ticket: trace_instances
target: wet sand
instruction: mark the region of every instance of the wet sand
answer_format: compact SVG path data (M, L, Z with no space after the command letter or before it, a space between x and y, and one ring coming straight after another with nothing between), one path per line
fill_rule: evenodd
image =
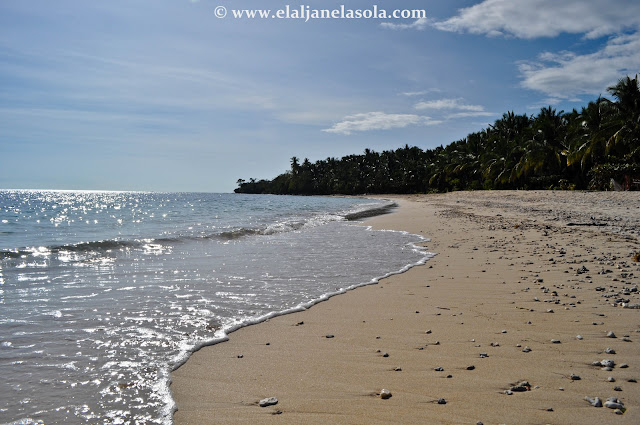
M172 375L171 389L177 403L176 424L390 424L576 424L640 424L640 373L640 309L632 308L639 304L640 265L632 256L640 251L640 193L534 192L464 192L438 195L392 196L401 206L396 212L365 221L376 228L404 230L431 238L424 246L438 255L424 265L323 302L303 312L283 316L231 333L229 341L200 350ZM618 398L625 407L620 410L593 406L584 398ZM259 400L276 396L278 404L260 408ZM614 360L611 370L592 364L604 360ZM386 388L392 396L384 400L379 395Z

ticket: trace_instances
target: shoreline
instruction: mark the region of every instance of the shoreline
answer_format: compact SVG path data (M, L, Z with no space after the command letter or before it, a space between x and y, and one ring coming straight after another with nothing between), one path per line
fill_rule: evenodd
M638 283L638 264L629 259L629 250L640 251L636 238L639 218L637 195L560 192L466 192L442 195L384 196L401 204L396 212L368 219L365 223L376 228L400 230L430 238L426 248L439 254L423 265L314 305L311 309L281 316L233 332L226 342L198 350L183 366L173 372L171 390L178 407L175 424L206 423L477 423L571 423L577 414L585 417L581 423L632 423L640 406L640 385L627 380L640 378L640 311L615 307L594 287L609 286L632 287ZM614 226L569 226L564 218L589 219L594 210L605 221L603 210L617 220ZM612 409L591 407L583 397L619 397L627 411L617 416ZM589 364L607 358L630 367L603 371ZM507 395L503 392L524 379L532 385L529 391ZM624 264L624 269L598 275L599 262ZM278 405L262 408L256 406L259 399L278 397ZM588 280L574 272L582 264L592 270ZM385 401L377 395L384 387L394 395ZM618 352L614 356L602 353L610 345ZM610 329L620 337L614 340L605 338ZM581 375L580 381L568 379L571 374ZM628 296L638 302L637 291ZM615 384L607 381L608 375L616 378ZM596 319L606 325L591 325ZM621 341L626 334L631 342Z

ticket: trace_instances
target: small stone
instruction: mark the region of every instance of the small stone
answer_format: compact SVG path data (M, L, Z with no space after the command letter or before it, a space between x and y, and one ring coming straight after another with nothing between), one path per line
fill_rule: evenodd
M616 409L614 412L615 414L620 415L624 414L624 411L620 409Z
M578 375L572 373L569 377L571 380L581 380L581 377Z
M589 402L592 406L597 407L602 407L602 402L600 398L598 397L593 398L595 399L588 398L590 397L585 397L585 400Z
M433 332L430 330L425 331L426 334L430 334Z
M521 382L511 387L510 390L514 392L525 392L531 390L531 386L528 381L521 381Z
M380 398L383 399L388 399L392 397L392 396L391 392L387 389L382 389L380 393Z
M487 358L489 357L488 353L480 353L480 358Z
M551 343L556 344L560 344L561 342L561 341L556 339L552 339L551 342Z
M239 359L242 359L244 356L241 354L237 355L238 360Z
M433 370L438 371L443 371L445 370L441 367L437 367Z
M621 363L619 367L623 369L630 367L627 365L629 364L624 363Z
M328 339L334 338L334 335L332 334L327 334L325 337Z
M270 398L266 398L259 401L259 406L262 407L266 407L270 406L275 405L279 402L278 401L276 397L268 397Z
M610 338L616 338L616 336L614 332L613 331L609 331L607 334L607 337Z
M395 370L394 371L398 372L403 370L401 369L403 368L397 367L393 369Z
M389 354L385 352L385 354L384 352L382 356L386 358L387 357L389 357Z
M615 350L611 348L607 348L606 350L605 348L605 353L608 354L616 354L616 351Z
M510 390L505 390L504 394L505 393L507 395L511 395L514 393Z
M526 353L530 352L533 350L528 346L526 346L522 351Z
M616 398L614 397L610 397L604 404L605 407L612 409L624 409L624 404Z
M553 412L555 410L551 407L550 407L546 409L545 410L549 412Z
M548 308L547 313L554 313L554 310L553 309L549 309Z
M452 376L454 375L450 375L450 374L445 377L449 379L454 377Z
M630 378L626 381L632 383L637 383L637 380L634 378Z
M442 404L447 404L447 401L443 398L439 398L437 402L439 404L444 405Z
M583 340L583 336L579 335L578 335L575 337L579 340Z
M502 330L501 332L502 334L506 334L507 332L507 330Z
M609 382L616 382L615 378L613 377L608 377L607 380Z
M613 360L607 359L605 359L599 362L602 367L609 367L613 368L615 366L615 362Z
M622 391L622 388L620 386L616 386L612 389L615 391Z
M475 368L475 366L471 365L472 366L468 366L467 365L466 370L474 370Z

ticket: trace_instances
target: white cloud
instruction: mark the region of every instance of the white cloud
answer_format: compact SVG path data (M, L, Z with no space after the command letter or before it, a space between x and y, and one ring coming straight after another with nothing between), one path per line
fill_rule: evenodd
M422 101L417 103L414 107L418 110L433 109L437 110L448 109L455 109L465 111L472 111L479 112L484 111L484 107L479 105L472 105L461 103L461 99L438 99L440 100Z
M389 22L385 22L380 24L381 27L394 30L405 30L410 29L423 30L430 26L431 22L428 18L420 18L409 24L397 24Z
M603 48L593 53L580 55L571 52L551 53L547 52L539 55L537 62L523 62L518 65L523 80L521 85L526 88L542 92L554 98L571 99L580 94L600 94L609 86L615 83L621 76L629 74L633 75L640 72L640 32L628 35L622 35L610 39Z
M640 2L624 0L497 0L485 0L480 3L459 10L457 15L443 21L431 23L435 28L446 31L465 32L490 36L513 36L526 39L541 37L553 37L562 33L583 34L589 39L619 33L625 30L640 28Z
M436 125L443 121L434 120L427 116L423 116L412 114L389 114L382 112L367 112L346 116L342 121L335 124L330 128L321 130L330 133L349 135L353 132L379 130L387 130L395 128L403 128L412 125Z
M492 112L482 111L472 111L470 112L462 112L454 113L446 115L445 119L450 119L465 118L469 117L490 116L495 116L496 114Z

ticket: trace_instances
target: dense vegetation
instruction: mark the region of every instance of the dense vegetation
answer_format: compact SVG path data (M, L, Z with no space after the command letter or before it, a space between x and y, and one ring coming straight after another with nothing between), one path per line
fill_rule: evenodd
M238 193L308 194L416 193L487 189L611 189L611 179L628 186L634 186L633 181L640 180L640 88L637 74L634 79L627 76L608 89L614 100L600 98L591 102L580 111L558 112L549 105L534 116L506 113L487 128L448 145L426 150L407 146L391 151L376 152L366 149L363 154L346 156L341 159L329 158L312 163L307 158L301 162L295 157L291 158L291 169L271 180L238 180Z

